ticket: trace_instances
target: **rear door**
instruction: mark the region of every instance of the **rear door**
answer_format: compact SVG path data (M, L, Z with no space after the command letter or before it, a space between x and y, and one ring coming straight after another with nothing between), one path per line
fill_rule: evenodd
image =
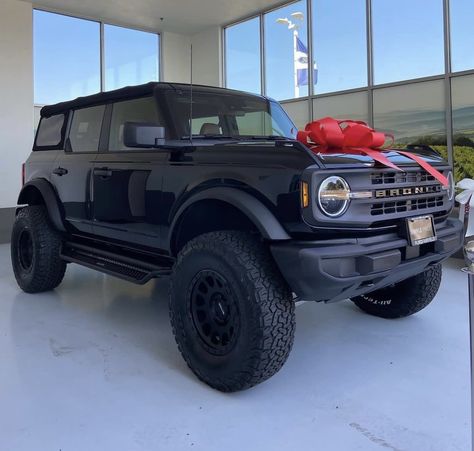
M97 157L98 153L102 125L105 109L104 105L73 110L70 115L67 137L65 143L65 151L60 154L55 163L52 171L51 180L55 186L64 208L66 220L80 232L92 233L91 198L91 174L94 162Z
M163 165L168 161L169 153L155 149L140 149L126 147L123 141L123 131L125 122L140 122L165 126L153 96L121 101L109 105L108 117L108 144L106 150L100 153L95 161L92 177L94 233L108 238L151 247L159 248L160 233L162 220L160 214L162 191Z

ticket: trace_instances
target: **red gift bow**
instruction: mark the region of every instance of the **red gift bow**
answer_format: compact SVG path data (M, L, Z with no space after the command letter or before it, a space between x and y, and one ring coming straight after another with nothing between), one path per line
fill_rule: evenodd
M376 161L386 166L402 172L404 171L390 161L386 156L382 154L387 137L392 139L392 146L394 141L393 136L378 132L371 128L364 121L344 120L337 120L333 118L327 117L322 119L311 122L307 124L304 131L298 131L297 140L309 147L311 150L321 152L336 148L344 153L351 153L358 151L367 155ZM436 179L444 186L449 186L448 179L441 173L423 159L411 153L396 149L395 151L413 160L417 163L427 172Z

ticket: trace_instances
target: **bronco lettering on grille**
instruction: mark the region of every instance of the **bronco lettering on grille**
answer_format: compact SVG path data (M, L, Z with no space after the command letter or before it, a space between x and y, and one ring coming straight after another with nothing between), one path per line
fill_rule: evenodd
M441 187L437 185L432 186L422 186L402 188L377 190L375 192L375 197L378 198L394 197L414 195L419 194L425 194L436 193L441 191Z

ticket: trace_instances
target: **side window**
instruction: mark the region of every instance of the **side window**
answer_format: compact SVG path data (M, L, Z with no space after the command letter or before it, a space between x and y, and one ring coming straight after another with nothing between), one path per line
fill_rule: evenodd
M73 112L73 116L69 134L70 147L73 152L96 152L98 151L102 122L105 109L105 105L102 105L93 107L80 109Z
M35 147L45 147L43 148L54 147L60 145L62 138L62 129L64 124L65 116L64 114L60 114L49 117L42 117L39 126L37 134L35 143Z
M136 150L136 148L130 148L124 145L123 136L124 124L127 122L137 122L146 123L163 126L163 122L158 113L156 105L156 100L152 97L145 97L126 101L118 102L113 105L109 139L109 150L115 151L128 150Z

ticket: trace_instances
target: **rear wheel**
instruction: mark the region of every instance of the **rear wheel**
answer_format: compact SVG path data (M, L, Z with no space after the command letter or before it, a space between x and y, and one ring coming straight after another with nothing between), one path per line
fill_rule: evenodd
M60 235L50 225L46 210L43 206L29 206L22 209L17 215L13 228L11 242L11 258L15 277L20 288L26 292L33 293L51 290L60 284L64 276L66 264L60 257L61 241Z
M174 334L180 351L191 370L203 381L214 388L227 392L246 389L267 379L277 372L287 359L293 343L295 323L294 304L289 288L279 272L266 246L257 238L247 233L222 231L204 234L187 243L179 254L171 279L170 292L170 316Z
M416 313L425 308L433 299L437 293L440 286L442 275L442 268L440 263L429 268L423 272L410 278L388 287L383 288L370 293L353 298L352 301L362 310L372 315L388 319L406 317Z

